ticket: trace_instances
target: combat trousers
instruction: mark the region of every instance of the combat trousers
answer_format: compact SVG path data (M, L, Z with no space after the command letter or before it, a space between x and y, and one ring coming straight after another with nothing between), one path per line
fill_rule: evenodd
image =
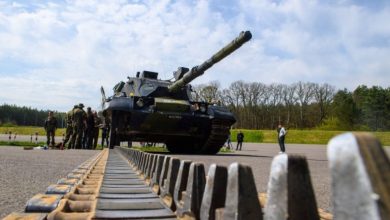
M69 141L70 141L68 145L68 149L71 149L72 147L72 142L71 140L73 131L73 127L70 125L68 125L66 129L66 133L63 145L65 146L68 142Z
M82 147L82 141L83 131L83 127L81 126L75 126L74 128L74 132L72 137L72 141L74 137L74 145L73 145L75 149L81 149Z
M93 144L92 149L96 149L98 141L99 133L99 128L97 127L93 129Z
M242 148L242 141L238 141L237 143L236 150L241 150Z
M86 140L85 149L92 149L94 133L94 129L92 128L87 128L85 132L86 138L85 136Z
M47 130L47 146L51 145L49 144L51 143L53 147L55 144L55 130ZM51 138L51 142L50 140Z

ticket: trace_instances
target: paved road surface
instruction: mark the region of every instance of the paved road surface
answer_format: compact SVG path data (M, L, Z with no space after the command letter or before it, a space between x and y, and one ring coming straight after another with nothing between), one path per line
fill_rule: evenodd
M96 153L98 151L78 150L57 151L53 150L48 151L38 150L26 151L21 148L15 147L0 147L0 218L12 211L21 211L26 201L35 194L44 192L48 185L55 183L58 179L63 177L77 166ZM230 153L221 153L217 155L210 156L198 155L173 155L176 157L206 163L206 173L210 164L216 163L227 166L233 162L237 162L249 164L252 168L254 175L258 192L266 192L270 166L273 157L279 153L279 147L275 144L262 144L244 143L242 151L237 151ZM325 145L315 145L287 144L287 153L305 155L308 160L312 180L317 200L318 207L331 211L330 177ZM388 155L390 155L390 148L386 148Z
M174 155L181 159L185 159L203 162L206 166L206 173L210 164L215 163L221 164L227 166L233 162L237 162L249 164L252 168L256 183L257 192L266 192L271 163L274 156L279 153L279 148L277 144L262 144L244 143L242 151L236 151L233 153L223 153L213 156L189 155ZM309 145L287 144L286 146L288 154L296 154L305 155L308 160L312 180L317 200L317 206L329 211L331 210L330 193L330 176L326 154L326 145Z
M48 186L57 182L57 180L64 177L79 165L100 151L82 150L69 150L65 151L53 150L24 150L20 147L12 147L0 146L0 219L1 219L13 211L23 211L26 203L31 197L38 193L44 193Z

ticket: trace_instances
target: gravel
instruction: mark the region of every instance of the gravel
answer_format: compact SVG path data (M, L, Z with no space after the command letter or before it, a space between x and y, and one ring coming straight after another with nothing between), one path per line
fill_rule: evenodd
M49 185L57 182L57 180L66 176L70 172L89 158L101 151L81 150L68 150L64 151L54 150L24 150L20 147L12 147L0 146L0 219L12 212L23 212L27 201L33 196L38 193L44 193Z

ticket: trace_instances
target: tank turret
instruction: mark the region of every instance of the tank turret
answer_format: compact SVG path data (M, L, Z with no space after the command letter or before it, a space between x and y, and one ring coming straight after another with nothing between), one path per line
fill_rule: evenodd
M251 39L252 35L249 31L242 31L239 36L227 45L220 50L209 59L204 62L201 65L193 67L190 71L188 68L181 67L174 73L176 81L168 87L170 92L175 92L189 83L204 73L208 69L218 62L223 59L236 50Z

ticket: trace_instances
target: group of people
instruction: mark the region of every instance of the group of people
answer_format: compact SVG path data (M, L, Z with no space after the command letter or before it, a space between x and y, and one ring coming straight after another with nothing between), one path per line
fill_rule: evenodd
M80 104L74 106L71 110L67 112L66 117L66 132L64 140L62 146L68 149L96 149L98 141L100 127L102 130L102 138L101 145L104 146L104 141L108 146L108 137L110 126L110 124L108 120L103 121L98 115L96 111L92 111L90 107L87 108L87 111L83 110L84 106L81 102ZM53 112L49 112L48 117L45 122L45 128L47 135L47 145L50 146L50 144L55 147L55 131L57 128L57 119L53 116Z

